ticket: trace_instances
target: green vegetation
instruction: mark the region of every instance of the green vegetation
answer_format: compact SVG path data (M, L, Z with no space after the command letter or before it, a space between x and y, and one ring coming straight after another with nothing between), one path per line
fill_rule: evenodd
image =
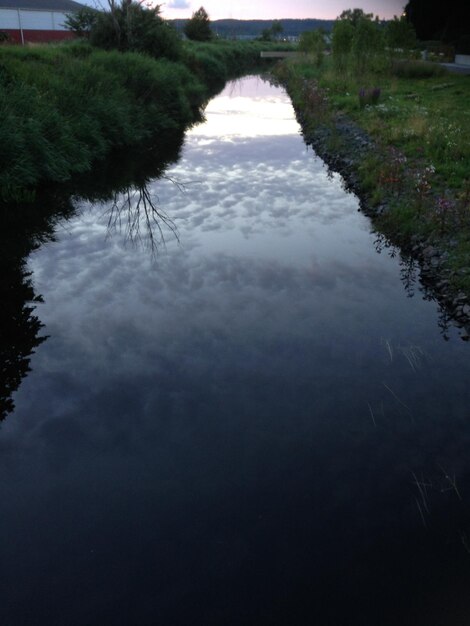
M91 24L89 34L90 44L108 50L118 50L122 52L132 51L149 55L155 58L165 57L175 61L181 59L182 49L181 41L174 28L161 18L159 4L154 8L147 8L136 2L122 0L120 5L115 5L112 11L104 12L97 12L97 17Z
M418 44L415 31L411 23L407 21L404 17L399 18L395 17L392 21L388 23L386 33L386 41L388 46L392 49L402 49L409 51L415 49Z
M192 16L185 25L184 32L189 40L205 42L211 40L213 36L212 29L211 31L209 16L203 7L201 7L191 15Z
M31 197L39 184L66 180L76 173L88 171L96 159L102 159L113 150L147 143L160 144L171 134L200 120L202 107L212 93L223 86L225 79L259 66L260 51L267 46L261 43L219 42L203 43L181 42L179 63L163 57L156 59L139 53L100 50L83 41L66 44L24 48L9 46L0 46L0 199L4 201L23 200Z
M284 44L272 44L253 41L246 42L221 40L214 40L210 42L184 42L184 64L212 91L219 90L229 78L241 75L256 68L260 69L260 51L268 50L291 49L291 46Z
M196 121L204 92L202 86L185 66L162 59L158 61L132 53L106 52L94 49L86 44L28 48L7 47L0 49L0 189L3 200L18 198L41 181L63 181L75 173L89 169L93 160L104 157L114 147L133 145L155 137L164 136L179 126Z
M96 9L86 6L82 6L84 7L73 13L68 14L65 20L65 26L78 37L83 38L89 38L91 32L98 20L100 14Z
M274 20L270 26L270 27L263 29L259 38L262 41L268 42L278 40L280 36L283 31L283 27L282 22L278 20Z
M416 235L434 242L444 251L449 267L457 270L453 276L454 286L470 292L470 276L462 269L470 266L470 112L468 106L470 99L470 79L465 76L447 74L441 66L416 60L396 59L396 52L379 43L382 36L386 42L387 32L372 20L363 18L354 25L352 20L339 20L333 31L333 53L320 68L307 57L286 61L277 69L278 76L287 86L296 108L301 114L305 132L312 134L321 127L328 127L332 151L349 152L338 129L348 119L374 139L374 148L359 158L353 154L361 189L371 205L382 206L377 224L402 245L410 242L410 236ZM375 28L377 37L362 36ZM400 26L400 30L411 41L408 29ZM364 53L370 47L374 54Z
M324 34L322 30L317 30L313 31L308 31L301 34L299 42L299 51L303 52L310 55L315 65L319 67L323 64L324 56L326 47Z

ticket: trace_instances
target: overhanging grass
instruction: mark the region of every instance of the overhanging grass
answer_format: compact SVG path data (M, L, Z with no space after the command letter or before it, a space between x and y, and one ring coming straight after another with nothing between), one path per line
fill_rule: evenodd
M279 50L292 50L293 46L289 44L272 42L248 41L244 42L223 40L214 40L209 42L200 42L188 41L184 42L184 49L183 59L186 65L206 84L216 88L232 77L243 73L253 68L259 67L263 62L266 66L266 61L262 61L260 56L262 51Z
M0 46L0 199L4 201L25 200L39 183L68 180L73 174L90 170L94 160L103 158L114 148L135 146L144 141L164 142L168 134L200 120L200 109L211 93L229 78L258 64L261 50L266 48L266 43L214 42L206 44L186 43L183 61L177 63L164 59L154 59L141 54L99 50L84 43L26 47Z

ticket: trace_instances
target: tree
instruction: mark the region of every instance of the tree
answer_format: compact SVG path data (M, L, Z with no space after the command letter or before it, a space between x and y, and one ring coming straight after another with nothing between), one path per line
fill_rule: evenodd
M345 70L351 50L355 31L352 21L341 19L337 19L333 27L332 34L332 47L333 61L337 70Z
M409 0L405 8L405 14L407 19L414 26L418 39L423 40L442 40L446 42L456 42L461 38L470 35L470 3L466 0L455 0L447 2L443 2L440 0Z
M305 31L300 35L299 50L313 56L315 64L319 67L322 65L324 59L325 43L323 30L319 29L314 31Z
M385 53L385 42L383 29L379 21L371 14L366 14L360 9L350 9L342 13L335 23L332 35L332 43L333 59L337 70L344 71L349 68L354 69L359 75L369 71L376 71L384 68L386 62Z
M351 22L354 27L362 20L372 20L374 16L371 14L366 14L362 9L358 8L348 9L343 11L340 15L338 19L341 20L345 20Z
M263 29L261 33L260 40L263 41L272 41L278 39L280 34L283 32L283 28L282 23L278 20L274 20L271 27Z
M208 41L212 39L213 34L210 25L210 19L205 9L201 6L196 12L194 12L190 20L189 19L184 28L184 32L188 39L199 41Z
M274 39L278 39L280 35L283 31L283 27L282 23L278 20L274 20L271 26L271 32Z
M383 30L377 22L370 19L360 19L357 23L354 29L354 34L351 46L351 51L356 71L360 74L365 73L368 69L372 70L379 69L378 64L385 59L385 43Z
M263 41L272 41L272 33L270 28L267 28L263 29L260 36L260 40Z
M412 24L403 16L399 18L395 16L393 20L389 21L386 26L385 33L387 44L392 50L396 49L409 50L415 48L417 44L416 33Z
M94 8L84 6L84 7L73 13L68 14L64 23L67 29L71 31L81 38L89 38L91 32L99 17L99 12Z

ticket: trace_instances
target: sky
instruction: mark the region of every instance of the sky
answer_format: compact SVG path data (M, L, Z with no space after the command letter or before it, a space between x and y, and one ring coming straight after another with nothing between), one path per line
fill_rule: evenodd
M401 14L408 0L291 0L287 2L283 0L147 0L155 4L161 4L163 17L167 19L184 18L190 17L202 4L208 13L211 20L227 18L240 19L263 19L306 18L335 19L344 9L355 8L361 8L368 13L373 13L384 19L388 19ZM107 6L106 0L79 0L90 5L100 4Z

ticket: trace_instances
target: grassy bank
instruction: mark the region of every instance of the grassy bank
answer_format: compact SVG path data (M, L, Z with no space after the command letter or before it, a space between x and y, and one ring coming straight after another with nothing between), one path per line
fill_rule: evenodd
M439 66L417 62L398 61L385 71L359 77L352 72L335 70L330 58L320 68L305 58L281 64L277 74L286 85L296 108L301 114L305 134L315 133L321 126L329 131L329 150L348 153L347 141L338 130L348 119L373 140L373 146L360 155L352 155L360 193L377 212L376 225L401 245L420 240L438 246L454 289L462 289L470 293L470 179L470 77L447 73Z
M260 52L267 44L219 42L204 44L188 42L178 62L163 59L155 59L137 53L100 50L83 43L42 46L27 48L0 46L0 199L4 201L23 201L33 197L36 187L42 183L68 180L73 174L88 171L95 160L104 158L112 149L136 146L143 142L164 142L168 134L201 120L201 108L212 92L223 85L228 78L259 64Z

